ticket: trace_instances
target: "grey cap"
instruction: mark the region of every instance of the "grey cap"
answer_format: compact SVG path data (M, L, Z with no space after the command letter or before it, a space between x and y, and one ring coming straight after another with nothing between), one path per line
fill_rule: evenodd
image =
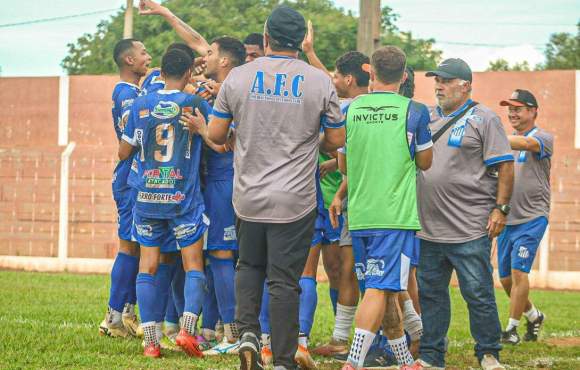
M456 78L472 82L472 72L469 66L466 62L461 59L457 58L450 58L445 60L439 64L436 70L427 72L426 75L428 77L438 76L443 78L452 79Z

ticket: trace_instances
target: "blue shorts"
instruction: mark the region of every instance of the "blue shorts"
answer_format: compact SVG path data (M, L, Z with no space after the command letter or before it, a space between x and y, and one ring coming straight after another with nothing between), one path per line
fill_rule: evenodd
M137 240L142 247L160 247L163 253L171 253L193 244L202 238L209 224L209 219L201 212L195 210L171 219L158 219L142 217L137 214L134 215L134 234ZM172 236L176 242L171 242Z
M529 273L532 267L537 250L542 239L548 223L547 218L542 216L522 224L506 226L497 239L498 247L498 269L500 278L504 278L511 275L511 270L514 269Z
M420 239L416 237L415 236L415 240L413 249L412 254L410 257L410 261L411 267L418 267L419 263L420 249Z
M119 239L127 241L132 241L136 240L132 236L133 212L137 191L132 188L127 188L127 190L121 191L113 192L113 198L116 204L118 215L118 235Z
M410 261L416 242L414 230L359 230L351 231L353 242L353 252L355 256L355 270L358 279L364 279L366 289L373 289L395 291L402 291L407 289L410 266Z
M326 245L331 244L337 242L341 239L341 235L343 224L343 217L339 215L339 225L336 229L332 227L330 219L329 212L327 209L319 210L315 224L315 231L311 243L311 248L319 244Z
M208 231L206 246L207 250L238 250L235 226L235 214L232 203L233 185L233 180L221 180L219 181L208 181L204 193L204 201L206 209L206 213L210 221L210 225Z

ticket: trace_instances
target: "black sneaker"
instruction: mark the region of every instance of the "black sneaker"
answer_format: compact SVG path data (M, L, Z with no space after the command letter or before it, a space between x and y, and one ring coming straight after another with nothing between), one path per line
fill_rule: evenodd
M372 351L367 354L365 359L363 367L366 369L384 369L384 368L397 365L397 360L393 357L383 351Z
M501 337L501 342L505 344L507 344L516 345L520 343L520 338L517 332L517 327L514 327L508 331L503 331Z
M240 362L240 370L264 370L260 354L260 343L256 335L252 333L248 332L244 333L240 340L239 354Z
M537 341L539 333L543 325L546 318L544 314L540 312L538 318L533 322L527 321L527 329L526 333L523 338L524 341Z

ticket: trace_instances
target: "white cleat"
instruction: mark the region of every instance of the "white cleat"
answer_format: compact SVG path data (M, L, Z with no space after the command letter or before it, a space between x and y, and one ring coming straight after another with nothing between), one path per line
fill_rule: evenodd
M222 342L210 349L203 352L204 356L230 355L237 355L239 351L240 344L239 340L233 343L228 342L228 341L225 337Z

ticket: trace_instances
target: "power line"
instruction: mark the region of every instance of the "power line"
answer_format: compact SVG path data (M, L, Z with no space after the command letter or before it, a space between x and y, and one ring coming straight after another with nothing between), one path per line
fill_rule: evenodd
M0 24L0 28L4 28L20 26L35 24L51 22L69 19L82 17L92 15L102 14L121 10L118 8L113 9L109 9L71 15L55 17L51 18L46 18L33 20L14 23Z
M513 47L525 45L527 44L505 44L483 43L478 43L464 42L444 41L435 39L435 43L454 45L464 46L468 46L491 47ZM528 44L526 45L531 45L535 47L536 48L541 48L545 47L545 44L541 44L536 43L532 44Z
M494 22L468 21L446 20L408 20L401 18L396 21L398 22L409 23L441 24L452 25L458 24L463 25L487 25L508 26L541 27L575 27L578 25L574 24L537 23L525 22Z

